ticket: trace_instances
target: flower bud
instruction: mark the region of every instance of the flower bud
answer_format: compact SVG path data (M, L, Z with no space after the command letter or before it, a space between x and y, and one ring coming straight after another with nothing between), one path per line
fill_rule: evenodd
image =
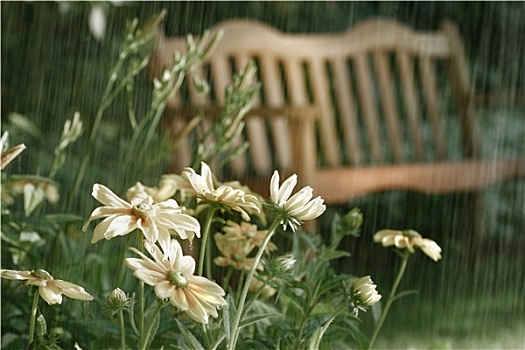
M111 291L107 299L106 305L106 309L112 314L114 314L122 310L130 308L131 301L124 291L117 287Z
M282 274L289 273L293 268L296 262L293 255L292 254L288 254L276 258L275 261L275 266L278 271Z
M120 302L124 302L128 299L124 291L117 287L112 291L110 293L108 297L108 300L111 300Z
M284 278L288 276L292 271L296 262L292 254L288 254L274 258L273 258L264 263L264 267L268 274L272 278Z
M346 231L353 231L357 230L361 227L363 220L363 216L361 210L357 208L353 209L343 216L343 226Z
M345 288L349 294L355 306L360 309L364 310L365 307L369 307L376 303L380 300L382 296L376 291L376 286L371 279L370 276L365 276L358 279L354 280L345 281Z

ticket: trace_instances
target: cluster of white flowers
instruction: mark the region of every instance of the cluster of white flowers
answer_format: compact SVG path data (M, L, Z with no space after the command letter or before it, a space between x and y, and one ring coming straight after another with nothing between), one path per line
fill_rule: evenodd
M100 184L94 184L92 194L103 206L95 208L83 228L84 232L93 220L104 219L95 226L91 242L96 243L103 239L109 240L116 237L126 235L136 230L140 230L146 239L145 247L154 260L135 248L129 248L142 258L126 258L126 264L134 271L134 275L148 285L154 286L156 295L162 299L169 299L172 305L185 312L197 322L207 323L209 316L217 317L217 307L225 304L224 291L220 286L202 276L194 276L195 262L193 256L184 256L179 241L172 239L172 233L176 233L180 239L191 239L202 236L199 222L172 198L178 192L182 198L193 197L197 199L200 211L212 205L222 211L232 210L239 213L244 221L241 225L231 222L224 229L225 234L221 234L215 237L217 245L223 256L214 260L218 265L225 266L235 265L238 269L250 269L252 259L246 257L253 248L260 245L266 232L248 223L251 215L261 215L262 209L261 200L237 183L222 184L216 181L208 165L202 161L201 174L197 174L193 168L186 168L181 175L171 174L162 177L158 187L148 187L138 182L126 192L128 201L119 197L108 188ZM274 207L284 228L289 225L294 232L303 221L315 219L327 209L320 197L312 199L312 187L306 186L291 197L291 193L297 183L297 175L292 175L279 187L279 175L276 170L270 184L270 205ZM267 246L267 250L274 250L278 248L272 243Z

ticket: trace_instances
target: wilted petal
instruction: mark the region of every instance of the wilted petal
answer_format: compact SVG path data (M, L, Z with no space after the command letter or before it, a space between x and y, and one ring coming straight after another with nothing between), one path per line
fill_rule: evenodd
M0 269L0 277L12 280L27 280L35 277L31 274L31 271L22 271L12 270Z
M95 298L89 294L85 291L83 287L77 285L66 281L60 280L54 280L54 284L60 289L61 293L69 297L74 299L86 301L90 301Z
M57 304L61 304L62 300L62 295L61 297L60 291L56 286L52 284L48 284L48 285L39 287L39 293L42 298L50 305Z
M72 298L87 301L93 300L93 297L86 292L81 286L62 280L54 280L52 276L47 271L41 269L28 271L4 270L0 270L0 277L15 280L25 280L27 285L39 286L39 295L50 305L62 303L62 294Z
M432 260L437 261L442 258L441 257L441 248L437 243L432 240L423 238L415 238L414 240L414 244L420 248L426 255L432 259Z

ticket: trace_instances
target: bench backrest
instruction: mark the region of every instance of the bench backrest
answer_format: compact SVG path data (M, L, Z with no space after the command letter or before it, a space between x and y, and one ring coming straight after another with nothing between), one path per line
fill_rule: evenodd
M255 105L276 108L287 106L300 108L314 106L317 112L316 140L318 154L307 154L310 160L294 159L292 148L292 125L284 118L247 118L246 136L250 142L250 151L232 162L232 171L238 175L270 174L274 168L289 171L301 168L293 162L314 162L319 167L362 167L370 165L429 162L475 156L478 150L471 85L461 40L455 25L445 21L439 31L420 32L387 18L362 21L342 33L318 34L286 34L262 23L250 20L231 20L216 25L211 31L223 30L224 34L219 44L201 67L194 72L212 83L212 97L205 103L218 104L224 101L224 89L231 82L233 73L245 66L250 59L255 60L262 89ZM174 49L184 53L186 46L186 37L171 38L163 37L153 59L153 66L159 76L161 67L170 65ZM175 95L167 109L173 110L187 103L196 104L202 103L191 83L180 91L187 91L187 96ZM175 157L175 171L189 164L188 144L182 143ZM184 120L175 119L170 125L176 131L184 127Z

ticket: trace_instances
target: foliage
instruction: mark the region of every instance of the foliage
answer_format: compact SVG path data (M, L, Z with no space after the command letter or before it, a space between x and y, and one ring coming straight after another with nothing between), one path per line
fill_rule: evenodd
M127 291L137 290L138 285L122 262L129 254L126 247L135 244L137 234L94 245L89 244L90 234L80 233L80 228L93 204L89 197L90 187L94 181L106 184L120 194L138 179L151 184L166 165L168 150L161 134L157 132L147 148L141 149L143 159L155 161L146 165L128 160L126 171L115 171L122 157L134 153L128 148L139 146L130 140L139 120L149 112L153 95L147 75L141 70L137 70L130 90L130 84L107 105L96 145L90 144L85 131L75 143L67 145L64 163L53 151L59 149L62 130L52 120L62 121L80 110L86 131L92 130L103 93L107 70L118 60L121 39L124 20L132 14L158 11L163 4L147 5L139 2L126 4L124 9L108 8L108 17L115 29L107 32L105 42L95 42L86 26L78 26L78 22L85 22L90 3L75 4L67 15L58 14L55 3L2 3L2 120L16 142L28 142L29 150L2 173L2 183L19 182L26 185L10 207L2 204L2 267L26 269L45 267L55 275L82 284L97 300L86 305L69 299L55 308L40 302L37 322L36 337L42 345L57 342L64 348L73 348L76 341L84 348L117 348L120 342L118 314L111 318L106 313L104 299L117 285ZM318 341L338 347L339 342L365 344L367 334L358 320L350 313L335 320L321 339L317 326L328 323L335 302L343 298L340 282L351 275L340 275L317 290L316 284L335 274L334 264L346 260L347 251L338 252L334 237L339 237L341 219L334 214L331 235L325 244L320 237L302 233L282 235L298 258L292 275L278 279L258 276L279 292L264 303L255 299L250 306L251 313L241 324L247 335L259 334L265 337L242 340L250 347L275 347L274 341L293 346L300 339L305 347ZM507 63L513 52L493 48L490 43L504 47L504 40L496 40L510 31L520 31L519 11L511 11L514 5L476 4L473 10L462 5L418 4L329 4L329 11L309 11L299 3L256 3L235 5L237 15L254 17L270 21L284 31L313 30L342 30L352 21L380 13L435 28L442 15L451 15L460 22L474 60L478 86L486 90L522 84L523 74L516 74ZM198 348L198 344L215 344L232 327L222 321L235 315L236 276L230 276L232 286L228 290L228 307L223 307L218 320L212 319L206 332L190 320L184 318L171 307L161 309L161 319L152 348L165 344ZM14 282L2 280L2 347L20 348L27 344L27 327L31 309L23 289ZM170 4L172 19L164 25L173 33L198 32L231 15L233 10L224 3ZM45 189L56 187L62 195L70 195L87 146L91 147L91 162L75 196L69 201L62 199L54 206L52 193L47 195ZM124 82L129 69L148 56L148 48L144 47L125 67L118 81ZM363 232L374 231L381 221L375 216ZM204 18L188 15L195 12L195 6L209 14ZM514 75L515 79L501 80L501 70ZM284 310L293 317L292 325L283 320ZM393 210L409 213L411 208L404 206ZM132 345L135 339L131 332L125 338ZM156 300L151 290L146 296L148 301ZM137 295L130 295L131 304L136 305ZM100 74L92 74L93 65L99 67ZM53 164L66 164L55 172ZM343 240L353 242L353 236L347 234ZM70 33L75 33L80 40L71 40ZM221 220L213 222L217 231L221 224ZM308 283L299 283L311 273ZM480 32L484 40L474 40ZM307 251L322 253L312 257ZM157 154L158 158L150 159L148 154ZM314 20L327 17L322 24ZM1 200L8 192L3 187ZM303 295L308 302L301 307ZM386 205L392 201L380 199ZM220 219L238 217L226 215ZM217 267L218 280L222 275ZM377 212L377 204L371 210Z
M66 122L50 162L38 165L38 175L17 175L2 173L2 266L17 267L15 271L1 269L2 278L23 280L33 298L33 305L24 301L23 290L3 280L2 346L56 349L63 347L100 348L125 347L130 344L142 349L161 347L163 343L178 348L206 349L233 348L242 343L243 348L301 348L335 347L353 344L359 347L371 346L386 314L386 310L370 344L360 329L359 311L365 311L381 298L369 276L361 278L336 272L333 262L350 256L338 246L345 236L357 237L363 220L361 212L355 208L343 217L335 215L327 243L319 236L300 230L303 221L318 218L326 209L321 198L313 198L309 186L290 196L298 179L295 174L280 185L277 171L270 184L271 199L266 201L233 183L223 184L216 180L204 160L229 159L240 152L232 147L243 126L243 119L258 88L250 83L255 71L251 64L241 71L228 89L224 108L209 130L202 130L202 145L212 133L219 136L205 153L203 147L196 149L194 169L201 163L201 176L189 167L181 174L170 174L162 178L158 187L148 187L138 183L127 191L129 203L119 198L107 187L97 184L93 185L93 196L104 205L94 210L88 222L106 217L94 230L93 244L103 238L110 240L89 248L85 234L79 233L79 223L85 220L77 202L96 164L98 141L104 130L103 118L120 97L126 101L129 133L118 138L126 151L120 154L120 164L137 177L159 159L150 155L167 153L157 127L170 95L213 48L220 35L210 38L205 35L198 44L189 37L187 54L174 54L173 68L165 71L160 81L155 79L149 107L142 111L134 105L133 92L142 71L148 63L150 44L157 25L166 13L162 13L147 25L139 26L138 20L130 21L116 62L111 70L92 124L80 119L81 112ZM62 294L85 303L67 301L61 308L37 303L44 292L50 305L50 296ZM182 252L180 242L194 234L201 238L195 244L200 252L195 276L194 246ZM69 147L87 137L81 159L71 159ZM95 297L95 301L79 286L56 280L43 268L80 283ZM38 135L38 128L21 115L13 115L12 120ZM66 169L76 174L73 181L60 188L59 174ZM290 243L276 245L270 241L274 234L284 235ZM403 294L395 293L403 272L403 267L386 306ZM58 211L53 207L60 199L60 194L66 194L65 205ZM265 214L270 215L271 225L265 229ZM207 90L202 82L195 81L204 94ZM130 258L127 247L140 256ZM404 267L410 253L402 253ZM28 331L23 320L28 318L31 323ZM410 240L417 233L413 233L405 240L410 248ZM173 197L186 204L180 208ZM127 268L132 269L137 280L132 278ZM216 232L214 244L209 232ZM212 251L224 260L213 258Z

